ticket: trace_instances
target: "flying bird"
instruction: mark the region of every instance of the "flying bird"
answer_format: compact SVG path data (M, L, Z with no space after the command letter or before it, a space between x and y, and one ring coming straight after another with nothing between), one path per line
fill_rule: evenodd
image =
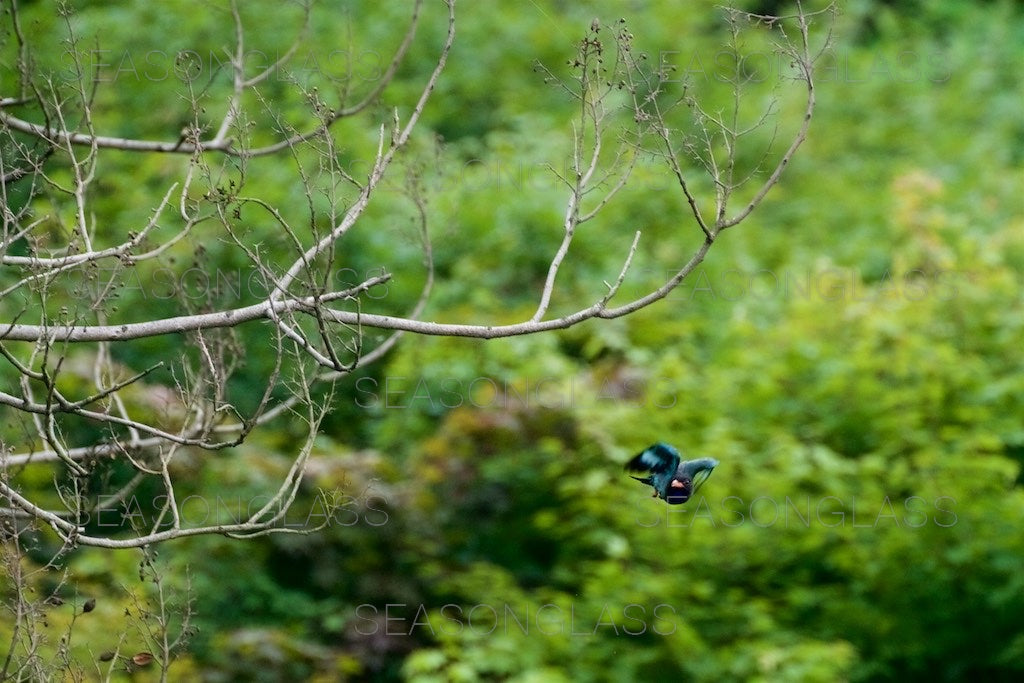
M631 477L654 488L654 497L659 497L668 503L675 505L687 502L690 498L710 475L712 471L719 463L714 458L703 458L686 461L682 461L679 453L673 446L660 442L649 447L632 458L625 466L627 472L646 473L646 477Z

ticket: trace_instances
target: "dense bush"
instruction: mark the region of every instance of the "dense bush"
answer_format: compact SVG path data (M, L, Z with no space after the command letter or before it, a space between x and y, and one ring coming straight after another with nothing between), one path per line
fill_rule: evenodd
M157 563L179 602L191 590L199 628L176 671L214 681L378 676L381 680L755 680L774 681L1019 679L1024 676L1024 526L1024 359L1019 351L1024 334L1024 130L1019 113L1024 16L1014 3L965 3L955 16L859 1L838 20L835 56L819 82L820 107L807 147L752 222L717 243L706 263L665 302L627 319L590 324L561 333L488 342L410 338L383 362L340 389L340 406L318 444L298 524L326 513L319 491L344 497L329 528L314 536L277 536L243 543L208 537L161 548ZM532 59L561 60L596 10L547 3L486 9L465 4L461 47L427 122L444 140L430 210L442 244L471 234L482 251L441 262L435 319L457 319L467 305L492 310L496 322L532 309L549 247L559 240L557 186L541 177L526 186L495 181L495 167L465 161L489 158L532 170L563 140L568 106L529 69ZM648 235L627 288L679 266L681 255L658 248L656 236L696 227L670 222L679 208L641 168L637 180L652 188L612 206L564 276L565 300L591 301L594 274L616 272L621 238L641 226ZM81 550L65 563L77 596L101 595L97 611L79 617L71 651L85 663L116 644L138 555ZM667 507L620 471L626 458L657 439L722 462L698 496L681 509ZM657 50L714 51L713 21L664 2L629 18L636 36ZM196 490L223 487L225 500L242 500L287 466L288 426L243 445L261 466L239 470L227 453ZM382 229L351 248L368 270L391 254L408 208L396 192L367 216ZM193 15L174 28L146 24L144 5L127 4L116 23L99 4L83 14L88 25L206 36L211 27ZM139 135L165 124L139 115L167 109L140 99L134 111L104 112L109 124ZM149 201L127 172L106 208L112 220ZM417 252L391 289L401 303L415 295ZM275 168L253 169L251 184L276 193ZM25 563L46 561L55 549L43 535ZM382 18L356 39L388 40L388 22ZM372 136L351 140L354 157L375 145ZM60 629L69 615L54 608L49 628ZM266 370L255 357L247 378ZM417 79L415 59L402 79Z

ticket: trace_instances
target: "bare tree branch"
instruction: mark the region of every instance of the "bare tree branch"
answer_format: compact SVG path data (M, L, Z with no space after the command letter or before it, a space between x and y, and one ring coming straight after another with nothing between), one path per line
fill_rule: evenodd
M704 260L720 232L748 218L777 183L807 136L815 102L811 24L824 13L797 12L785 18L730 11L731 49L739 51L741 30L771 31L778 52L790 60L807 104L791 138L773 105L749 115L748 79L738 72L728 81L733 97L723 111L710 108L688 89L671 93L669 73L648 65L624 23L590 26L567 70L538 65L538 71L573 102L568 168L550 171L564 193L560 220L548 227L554 241L533 310L516 323L491 324L487 312L469 312L461 322L433 322L427 314L437 279L426 176L434 170L413 141L447 66L456 38L456 0L433 4L416 0L377 82L360 92L346 78L333 104L287 71L308 42L314 8L306 2L281 56L255 69L246 61L253 19L231 0L223 39L226 61L208 83L186 78L170 102L178 121L151 140L118 135L102 117L104 79L78 55L82 40L69 16L63 17L74 77L67 83L38 68L16 2L9 2L18 92L0 93L0 403L12 417L0 444L0 524L46 526L67 549L80 545L127 549L205 533L246 538L273 533L310 533L281 523L298 496L320 423L330 411L337 382L384 357L407 334L488 339L541 333L629 315L666 297ZM624 233L606 275L596 277L590 298L568 304L565 282L590 230L628 190L640 159L654 158L678 187L685 261L670 277L641 290L631 289L636 255L661 248L639 228ZM239 518L191 525L181 516L183 463L242 446L254 429L275 421L303 427L287 467L260 507ZM373 221L370 209L396 196L415 226L414 256L357 276L351 237ZM143 162L169 153L145 184L151 206L104 206L105 179L125 156ZM424 21L436 27L433 62L404 104L378 106L409 54ZM92 517L127 506L144 484L160 491L160 506L147 522L105 535L89 524ZM357 167L337 123L343 119L359 120L376 142L368 166ZM167 296L118 304L133 280L152 279L170 271ZM178 643L158 618L145 631L164 673ZM780 155L764 148L753 166L739 152L770 127L789 142ZM214 287L219 262L250 273L262 291ZM416 278L401 301L381 296L393 272ZM254 179L270 167L295 181L275 195ZM300 124L272 85L309 108ZM19 612L14 638L24 643L31 615ZM241 369L248 357L265 363L257 380ZM194 293L185 277L191 272L209 285ZM38 469L52 478L52 487L40 491ZM21 666L8 657L4 672Z

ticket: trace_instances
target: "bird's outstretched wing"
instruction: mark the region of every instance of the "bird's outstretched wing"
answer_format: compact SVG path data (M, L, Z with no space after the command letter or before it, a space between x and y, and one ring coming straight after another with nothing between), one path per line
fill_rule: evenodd
M683 474L688 475L693 483L693 488L690 496L694 495L711 474L714 468L719 464L717 460L713 458L701 458L683 463Z
M675 473L680 461L680 456L677 450L668 444L660 442L649 447L632 458L625 466L625 470L630 472L647 473L654 475ZM650 477L646 479L635 478L646 483L650 483Z

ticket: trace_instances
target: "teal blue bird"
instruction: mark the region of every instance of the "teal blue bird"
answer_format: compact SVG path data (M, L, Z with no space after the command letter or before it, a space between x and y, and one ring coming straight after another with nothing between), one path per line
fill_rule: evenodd
M658 497L673 505L686 503L710 475L712 471L719 463L714 458L703 458L687 461L682 461L679 453L674 447L659 441L633 457L625 466L627 472L647 473L646 477L631 477L654 488L654 497Z

